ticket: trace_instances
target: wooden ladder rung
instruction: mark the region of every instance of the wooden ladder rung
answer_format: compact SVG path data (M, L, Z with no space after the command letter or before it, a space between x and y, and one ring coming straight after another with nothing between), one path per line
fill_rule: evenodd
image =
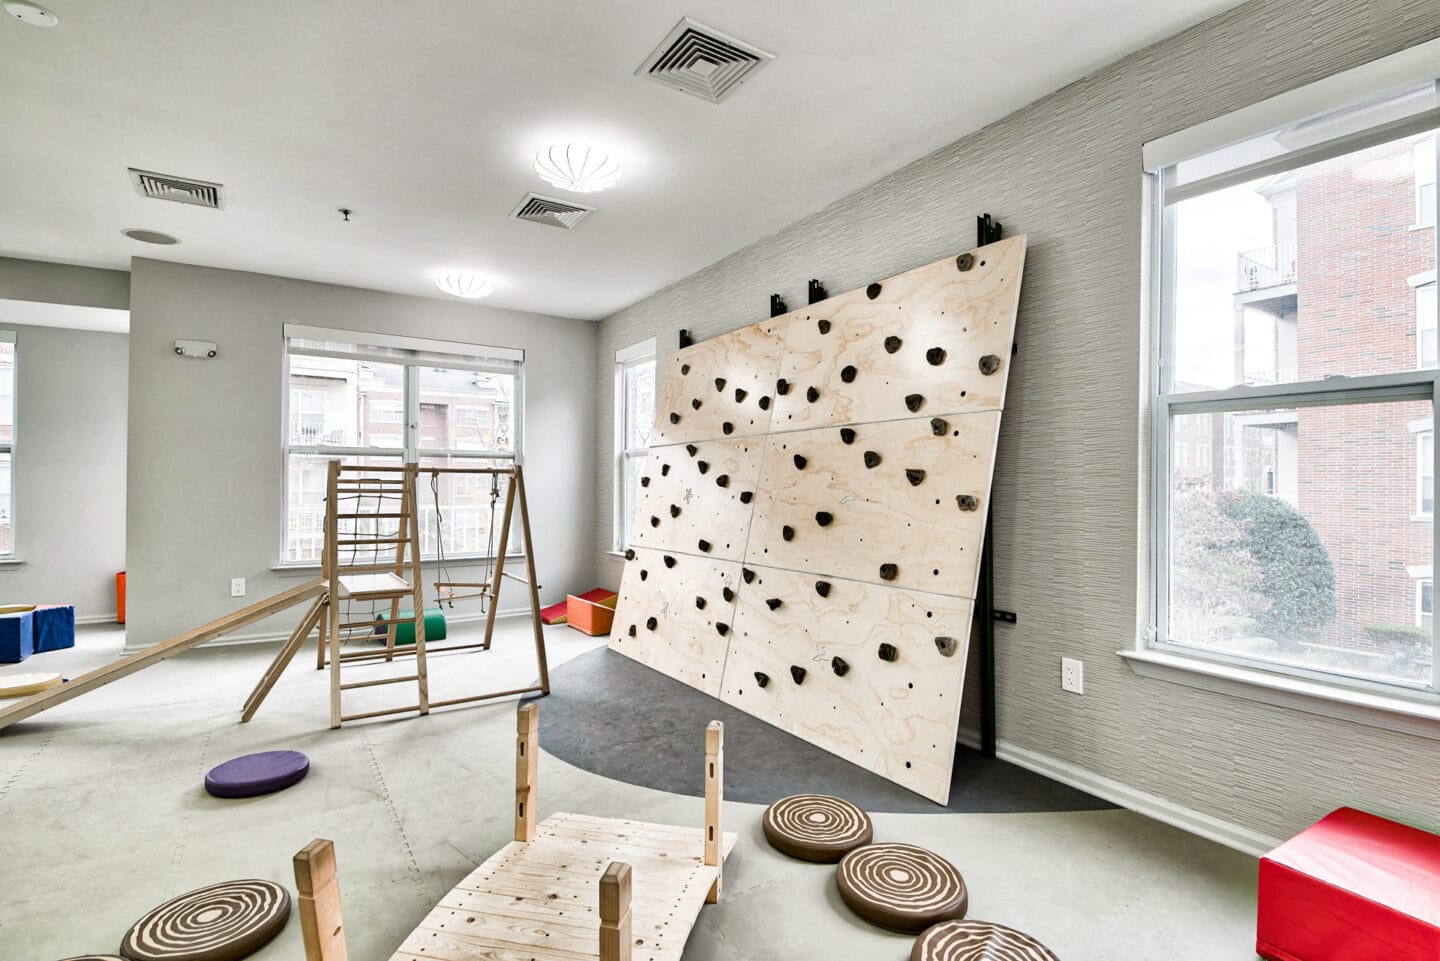
M523 584L530 584L529 580L519 575L506 571L502 571L502 576L509 578Z
M361 628L384 628L391 624L401 624L414 623L418 620L414 616L406 618L397 618L392 621L388 619L364 621L342 622L339 626L341 630L349 630ZM373 635L378 637L383 636L383 632Z
M358 682L341 683L341 690L348 690L360 688L372 687L411 681L418 681L418 675L399 676L401 677L376 679Z
M372 711L349 715L341 715L340 721L350 721L420 711L420 704L410 706Z
M409 538L395 537L378 537L372 538L341 539L336 541L337 546L346 547L368 545L376 545L408 543Z
M409 516L401 512L380 512L378 513L338 513L335 515L337 519L399 519Z

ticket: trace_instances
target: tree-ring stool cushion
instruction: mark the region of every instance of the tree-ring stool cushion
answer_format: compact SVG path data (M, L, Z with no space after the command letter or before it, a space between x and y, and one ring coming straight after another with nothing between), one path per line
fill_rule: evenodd
M125 961L125 959L115 955L93 955L88 955L78 956L66 959L63 961Z
M225 798L251 797L284 789L302 780L309 771L309 759L299 751L268 751L241 756L217 765L208 772L205 779L206 791L215 796Z
M1058 961L1057 956L1029 935L999 924L977 921L946 921L928 928L913 944L910 961Z
M132 961L238 961L271 941L284 927L290 915L290 896L285 887L266 880L250 879L219 883L184 894L156 908L137 922L126 934L120 948L123 957Z
M813 794L802 794L782 798L766 808L762 820L762 829L769 844L782 853L801 860L820 863L834 863L852 850L872 842L873 828L869 815L853 804L838 797Z
M840 896L847 906L859 916L884 928L905 933L918 933L938 922L963 918L968 906L967 888L960 872L946 860L927 850L907 844L888 843L863 846L844 856L837 869L836 880Z
M0 676L0 698L10 698L26 696L59 686L63 681L59 673L26 673L6 676Z

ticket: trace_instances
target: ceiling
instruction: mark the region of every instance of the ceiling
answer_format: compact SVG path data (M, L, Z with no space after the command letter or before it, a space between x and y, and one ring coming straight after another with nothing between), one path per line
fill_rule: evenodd
M384 0L89 0L42 0L61 20L52 30L0 19L0 255L123 269L139 255L439 298L432 278L445 269L478 269L495 285L487 305L596 320L1143 46L1234 5L1236 0L757 0L439 0L413 5ZM633 75L648 53L686 15L773 53L776 58L718 107ZM530 166L539 147L580 138L611 146L623 161L620 184L600 194L568 195L541 181ZM129 183L128 167L224 183L227 205L220 211L140 198ZM599 207L572 232L507 218L527 190ZM135 226L178 235L179 246L157 248L120 235Z

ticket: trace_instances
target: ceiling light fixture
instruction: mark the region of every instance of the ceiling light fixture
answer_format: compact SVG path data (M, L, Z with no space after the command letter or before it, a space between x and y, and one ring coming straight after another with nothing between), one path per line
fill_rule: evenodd
M162 232L141 228L128 228L121 231L128 238L144 243L160 245L174 245L180 242L178 238Z
M534 165L535 171L550 184L565 190L581 193L597 192L614 185L620 173L620 163L601 149L584 143L555 144L538 152Z
M480 274L469 271L451 271L436 278L436 285L442 292L465 299L479 299L493 293L494 289Z
M57 16L44 7L26 0L5 0L2 7L6 13L26 24L44 28L54 27L58 22Z

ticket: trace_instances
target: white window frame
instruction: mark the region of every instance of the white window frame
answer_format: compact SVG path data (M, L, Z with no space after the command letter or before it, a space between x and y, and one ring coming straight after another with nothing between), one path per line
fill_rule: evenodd
M1419 627L1425 627L1424 616L1428 613L1431 619L1431 628L1433 632L1434 610L1434 603L1433 580L1431 576L1415 578L1415 625ZM1427 613L1424 609L1424 592L1427 587L1431 590L1431 610Z
M1440 302L1437 302L1437 270L1430 270L1407 278L1407 283L1413 288L1415 301L1416 357L1417 370L1440 366L1440 323L1437 323L1437 314L1440 314ZM1436 347L1436 357L1426 359L1424 348L1424 335L1427 330L1432 334L1432 342Z
M1170 495L1173 471L1172 418L1192 414L1404 400L1428 400L1433 424L1440 398L1440 369L1178 393L1174 387L1173 302L1168 289L1176 277L1174 202L1230 186L1440 127L1440 38L1144 145L1143 158L1148 199L1150 370L1150 538L1148 568L1151 574L1148 618L1132 649L1119 652L1138 674L1440 738L1440 696L1435 689L1440 668L1440 639L1432 629L1432 671L1430 683L1419 687L1239 657L1175 643L1168 635ZM1413 113L1279 158L1260 160L1235 169L1210 169L1180 187L1173 187L1177 164L1293 124L1406 89L1432 90L1415 99L1424 105ZM1439 538L1432 540L1432 557L1440 551Z
M284 328L284 361L282 375L282 494L277 568L314 568L318 562L289 560L287 553L290 457L294 454L339 457L393 458L397 463L420 462L440 457L472 459L478 467L523 463L525 373L524 350L383 334L312 327L287 323ZM297 355L324 356L371 361L403 367L402 447L389 448L291 444L290 439L290 358ZM421 447L420 368L458 369L515 376L511 416L511 447L506 450L472 451ZM477 551L446 552L446 561L488 560L494 557L482 548ZM518 551L519 525L513 525L507 555ZM428 502L429 490L416 491L422 510ZM434 553L422 553L422 562L436 559ZM293 341L306 341L310 346L294 347Z
M1436 204L1437 182L1440 178L1437 174L1437 137L1432 135L1416 143L1412 154L1414 163L1415 179L1415 229L1434 227L1437 221L1436 214ZM1424 203L1424 189L1428 185L1432 195L1430 204Z
M629 433L627 427L629 416L625 378L628 370L645 365L657 363L655 338L650 338L617 351L615 355L613 398L614 402L614 487L612 529L612 549L614 553L624 553L628 548L629 523L633 518L635 505L630 502L630 489L626 481L628 464L631 460L642 459L648 455L648 448L627 448L625 444ZM659 372L657 367L655 378L657 394L659 385Z
M1416 458L1415 509L1414 519L1432 519L1434 510L1434 472L1436 464L1434 446L1434 432L1432 428L1415 432L1417 454ZM1432 485L1431 508L1427 510L1424 503L1424 483L1426 476L1427 459L1424 452L1427 446L1431 447L1428 463Z

